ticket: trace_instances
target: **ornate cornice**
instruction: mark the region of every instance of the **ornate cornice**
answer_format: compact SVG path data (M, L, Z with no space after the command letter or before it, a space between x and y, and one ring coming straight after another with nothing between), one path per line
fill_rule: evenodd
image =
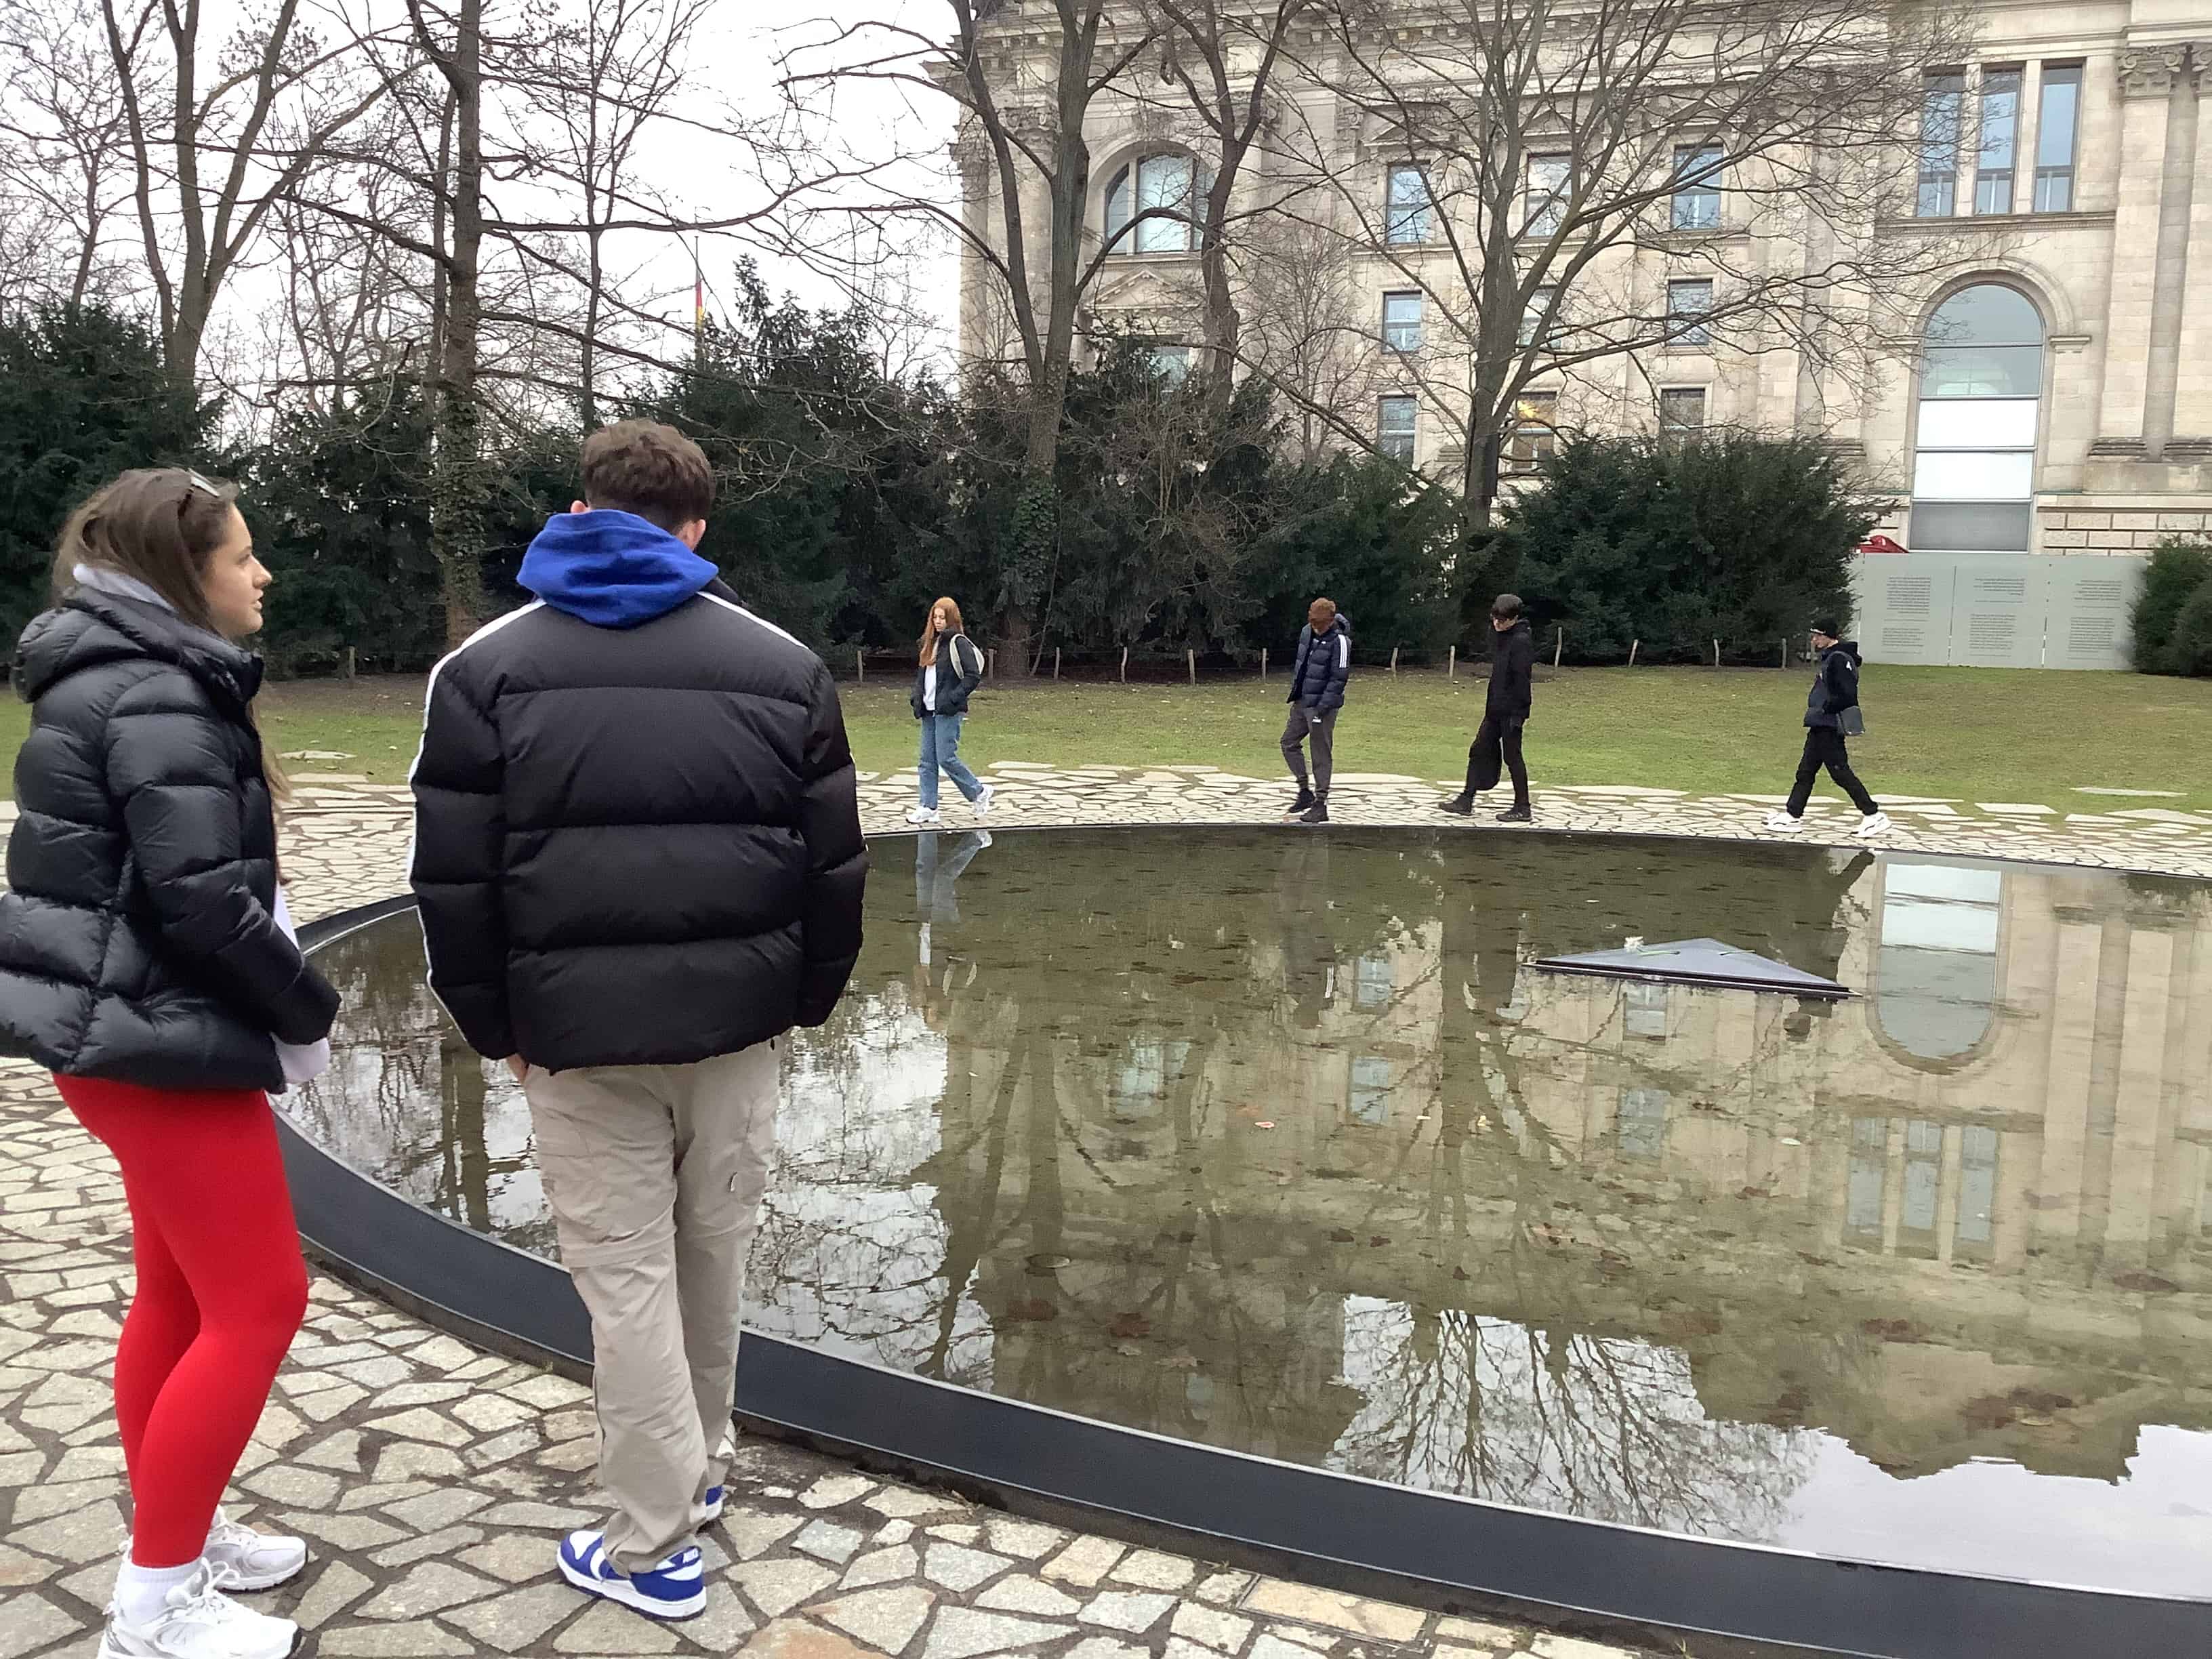
M2129 97L2166 97L2188 70L2193 50L2191 42L2127 46L2118 54L2118 69L2123 95ZM2194 50L2200 73L2208 54L2206 47L2197 46Z

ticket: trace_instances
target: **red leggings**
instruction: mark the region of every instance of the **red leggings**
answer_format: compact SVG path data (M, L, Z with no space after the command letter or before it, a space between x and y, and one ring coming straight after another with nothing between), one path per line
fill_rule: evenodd
M79 1121L106 1146L119 1164L132 1220L137 1290L121 1332L115 1372L116 1411L135 1504L131 1560L145 1568L183 1565L198 1559L221 1496L257 1424L278 1368L305 1312L307 1283L270 1107L260 1091L158 1091L108 1080L60 1077L56 1086Z

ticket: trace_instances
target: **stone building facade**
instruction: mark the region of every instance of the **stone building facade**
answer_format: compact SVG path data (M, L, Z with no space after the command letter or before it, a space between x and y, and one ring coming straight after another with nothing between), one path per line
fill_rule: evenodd
M1860 630L1872 659L2063 668L2124 666L2127 611L2146 552L2161 538L2212 529L2212 15L2186 0L2028 0L1976 5L1972 52L1898 90L1899 137L1918 147L1919 191L1873 227L1894 246L1942 246L1942 258L1867 324L1872 373L1840 376L1771 340L1677 339L1532 384L1504 471L1531 463L1553 428L1655 430L1713 424L1820 433L1900 504L1883 532L1908 551L1861 561ZM1090 250L1109 249L1086 299L1086 322L1153 332L1170 372L1194 357L1195 255L1182 227L1119 228L1203 167L1204 146L1177 140L1156 92L1101 97L1091 109ZM1432 388L1392 385L1392 352L1422 339L1419 295L1409 294L1402 258L1352 260L1350 309L1372 337L1371 364L1333 379L1339 421L1437 477L1453 477L1465 464ZM1357 109L1330 110L1331 91L1291 75L1278 78L1278 100L1372 165L1379 224L1395 214L1395 173ZM994 356L990 263L971 252L963 266L963 345L972 356ZM1009 91L1044 46L1018 3L997 15ZM1296 271L1253 283L1239 296L1248 331L1305 295ZM974 166L966 173L970 225L992 238L998 215L988 174ZM1644 285L1668 284L1667 249L1638 246ZM1723 177L1707 221L1723 235L1732 228ZM1267 191L1267 162L1248 166L1255 203ZM1026 222L1048 222L1041 189Z

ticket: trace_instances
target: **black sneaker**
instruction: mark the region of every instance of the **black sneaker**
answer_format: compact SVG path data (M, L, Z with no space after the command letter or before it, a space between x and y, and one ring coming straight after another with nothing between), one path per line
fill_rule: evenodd
M1461 817L1471 817L1473 809L1473 799L1471 796L1462 795L1446 799L1437 804L1437 810Z
M1285 810L1285 817L1296 817L1306 811L1316 804L1316 799L1309 787L1302 786L1295 799Z
M1306 811L1298 815L1298 822L1310 825L1323 824L1330 822L1325 799L1316 799Z
M1498 815L1497 821L1501 823L1526 823L1533 822L1533 810L1529 805L1516 805Z

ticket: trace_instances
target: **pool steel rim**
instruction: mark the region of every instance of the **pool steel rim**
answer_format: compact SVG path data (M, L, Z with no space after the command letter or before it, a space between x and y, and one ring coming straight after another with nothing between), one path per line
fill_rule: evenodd
M1548 1621L1646 1644L1664 1633L1883 1659L2024 1659L2102 1652L2212 1659L2212 1602L1825 1557L1763 1545L1671 1534L1418 1489L1172 1438L895 1370L748 1328L739 1353L736 1412L751 1426L854 1452L865 1462L949 1485L1013 1509L1113 1532L1173 1535L1200 1556L1237 1560L1300 1579L1452 1611L1549 1610ZM581 1375L590 1365L589 1319L561 1267L429 1212L315 1146L278 1114L276 1122L302 1238L339 1276L388 1296L433 1325L492 1348ZM415 907L407 896L349 908L301 929L309 951Z

